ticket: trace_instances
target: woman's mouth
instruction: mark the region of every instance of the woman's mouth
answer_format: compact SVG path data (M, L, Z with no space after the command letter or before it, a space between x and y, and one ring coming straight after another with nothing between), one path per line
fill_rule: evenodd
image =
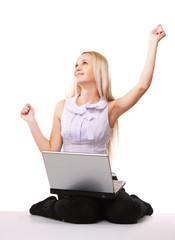
M85 75L82 73L78 73L77 72L76 77L82 76L80 75Z

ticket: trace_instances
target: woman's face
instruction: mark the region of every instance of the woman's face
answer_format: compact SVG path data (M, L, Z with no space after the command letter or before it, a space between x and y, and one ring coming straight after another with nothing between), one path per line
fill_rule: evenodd
M77 84L81 86L84 83L90 83L95 82L93 69L92 58L91 54L87 53L81 55L80 56L77 61L75 65L74 78Z

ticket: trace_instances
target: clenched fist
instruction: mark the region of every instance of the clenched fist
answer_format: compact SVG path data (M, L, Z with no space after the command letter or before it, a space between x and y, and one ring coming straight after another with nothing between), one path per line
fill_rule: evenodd
M24 108L23 108L21 112L21 116L25 121L30 122L34 120L35 116L35 111L33 107L29 104L26 104Z
M157 27L150 32L150 40L152 41L156 41L158 43L162 38L166 36L166 34L164 30L165 29L163 29L161 24L160 23Z

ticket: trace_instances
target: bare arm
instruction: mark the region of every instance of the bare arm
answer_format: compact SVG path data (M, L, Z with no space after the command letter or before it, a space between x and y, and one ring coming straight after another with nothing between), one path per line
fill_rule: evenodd
M61 120L60 122L62 112L63 110L65 100L64 100L56 104L53 120L53 124L52 129L49 140L45 137L41 131L35 118L34 112L34 108L32 108L30 104L26 105L22 111L21 112L21 117L27 122L32 134L36 144L40 151L46 150L51 151L60 151L62 147L61 125Z
M166 35L164 31L161 26L162 25L157 25L159 26L155 29L151 31L148 46L148 50L145 64L140 78L139 81L134 88L130 90L127 94L120 98L113 101L109 104L109 117L110 125L112 128L115 122L119 117L121 115L135 105L148 89L150 86L152 81L155 64L157 49L158 45L158 41Z
M30 129L32 135L34 139L36 144L40 151L46 150L50 151L51 149L51 145L49 140L45 137L41 131L35 118L32 120L34 121L28 122L28 125Z

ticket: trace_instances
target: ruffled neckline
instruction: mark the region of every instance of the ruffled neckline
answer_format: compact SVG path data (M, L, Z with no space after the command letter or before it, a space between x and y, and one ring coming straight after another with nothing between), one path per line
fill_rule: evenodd
M82 105L81 106L77 105L76 100L79 95L80 94L76 94L74 97L70 98L69 97L69 101L67 105L67 109L71 112L73 112L79 114L84 114L89 109L96 109L98 110L103 109L108 105L107 101L101 98L98 102L93 104L89 104L88 102Z
M93 104L91 104L88 102L82 105L78 105L76 102L77 99L80 94L76 94L78 95L75 95L72 99L74 103L76 106L77 107L93 108L100 109L104 109L102 108L106 107L107 103L104 99L100 98L101 99L97 102Z

